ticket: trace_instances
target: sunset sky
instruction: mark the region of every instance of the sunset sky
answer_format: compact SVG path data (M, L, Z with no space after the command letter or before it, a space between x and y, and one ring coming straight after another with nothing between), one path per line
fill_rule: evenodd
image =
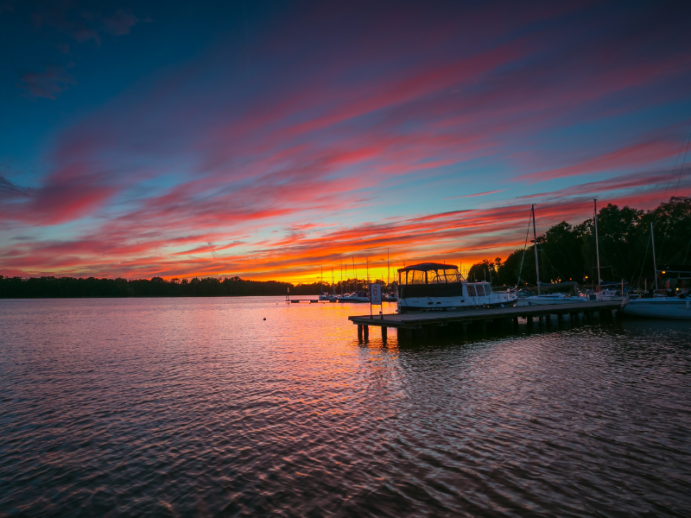
M111 2L0 0L0 275L57 275L137 278L219 276L311 282L335 268L338 281L341 261L364 275L366 257L374 274L385 275L387 249L394 267L430 260L470 266L476 259L502 257L523 245L531 202L536 204L538 233L563 220L578 223L592 214L592 200L650 209L673 195L691 195L691 174L681 171L691 114L691 7L688 2L288 2Z

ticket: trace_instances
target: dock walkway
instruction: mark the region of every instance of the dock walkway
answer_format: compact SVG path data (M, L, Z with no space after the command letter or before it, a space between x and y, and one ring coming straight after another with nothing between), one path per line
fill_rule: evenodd
M369 326L381 327L382 331L382 338L386 340L386 328L392 328L413 331L459 324L465 329L471 324L485 324L496 321L513 321L517 326L519 317L526 319L529 326L533 325L533 317L549 319L551 315L556 315L559 320L563 320L563 315L568 314L572 317L583 314L589 317L596 311L602 316L611 316L613 311L619 310L622 302L616 301L564 303L563 304L532 306L523 306L487 309L473 309L453 311L438 311L434 312L352 316L348 317L358 328L358 337L362 339L363 333L367 340L369 332Z

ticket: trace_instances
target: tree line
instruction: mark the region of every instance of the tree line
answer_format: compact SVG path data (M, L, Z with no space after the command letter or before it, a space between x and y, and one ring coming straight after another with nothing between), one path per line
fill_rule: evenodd
M597 218L601 276L603 282L618 282L624 280L636 287L643 287L647 279L648 287L654 278L653 249L651 234L651 222L653 226L655 256L658 270L675 269L681 266L691 267L691 197L672 197L668 202L664 202L654 209L647 211L610 204L598 211ZM572 225L564 221L552 227L537 237L540 282L556 282L575 281L581 284L597 284L596 248L594 218L590 218L577 225ZM520 275L521 283L536 285L534 245L530 239L527 246L514 251L503 261L499 258L492 260L486 259L472 266L468 274L468 280L492 280L493 284L512 286L517 284Z
M46 277L32 278L10 277L0 276L0 298L63 298L86 297L203 297L226 296L286 295L290 288L290 295L317 295L320 291L320 283L294 285L290 283L275 281L260 281L246 280L236 276L222 279L210 277L202 278L164 280L160 277L155 277L149 280L143 279L136 280L99 278Z
M0 298L64 298L87 297L203 297L226 296L261 296L292 295L299 296L318 295L322 292L341 294L353 291L356 285L359 290L367 290L366 281L361 279L345 279L334 284L317 282L295 285L291 283L276 281L260 281L246 280L236 276L222 279L210 277L205 278L177 279L166 280L160 277L149 279L128 280L123 278L80 278L47 276L35 278L7 277L0 275ZM381 280L373 280L383 285L387 284Z

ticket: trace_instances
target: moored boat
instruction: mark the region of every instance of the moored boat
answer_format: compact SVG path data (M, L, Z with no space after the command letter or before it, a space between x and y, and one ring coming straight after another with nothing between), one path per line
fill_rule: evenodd
M459 272L457 266L435 263L423 263L399 269L398 300L398 313L421 311L443 311L482 307L506 307L515 305L517 297L516 293L506 292L494 293L489 282L468 283Z
M354 292L343 296L338 299L338 302L343 303L348 303L346 302L355 303L369 303L370 300L366 292L363 291L359 292Z
M552 294L544 294L527 297L526 299L529 305L551 305L584 302L589 302L585 297L560 293L554 293Z
M691 298L687 297L654 297L629 300L628 299L623 307L623 314L627 316L662 319L676 319L691 320Z
M653 222L650 226L655 285L652 298L639 298L635 299L627 298L622 304L623 315L649 318L666 319L691 320L691 298L684 282L690 279L691 267L683 265L668 266L661 270L657 269ZM658 277L661 273L666 282L664 289L658 287ZM664 277L669 275L673 276L677 274L676 278Z

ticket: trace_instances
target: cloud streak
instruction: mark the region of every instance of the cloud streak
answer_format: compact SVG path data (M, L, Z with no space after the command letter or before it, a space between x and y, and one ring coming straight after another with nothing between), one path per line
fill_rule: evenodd
M443 198L442 199L444 200L457 199L477 197L500 193L505 191L505 189L499 189L501 190L496 190L477 193L458 196Z
M24 241L0 253L1 273L5 274L23 268L36 274L47 273L77 274L88 264L88 275L107 275L113 268L126 277L217 275L237 275L258 278L309 278L310 273L324 265L337 266L344 258L347 265L355 257L359 276L364 273L364 258L368 257L373 268L380 268L389 249L394 264L410 263L432 257L450 262L469 264L488 255L503 256L521 245L531 203L537 202L538 225L540 232L561 221L580 221L591 215L591 198L601 193L609 193L602 203L629 204L639 208L651 208L658 204L669 182L679 177L673 172L652 172L632 179L626 175L605 181L586 184L579 189L543 194L541 199L487 208L455 211L412 217L400 217L385 223L373 222L335 228L325 227L313 232L290 232L285 236L252 243L251 239L230 241L226 233L212 234L199 233L172 239L149 228L112 225L100 233L75 241L54 241L43 243ZM691 179L682 179L680 194L691 194ZM243 248L240 254L232 251Z

